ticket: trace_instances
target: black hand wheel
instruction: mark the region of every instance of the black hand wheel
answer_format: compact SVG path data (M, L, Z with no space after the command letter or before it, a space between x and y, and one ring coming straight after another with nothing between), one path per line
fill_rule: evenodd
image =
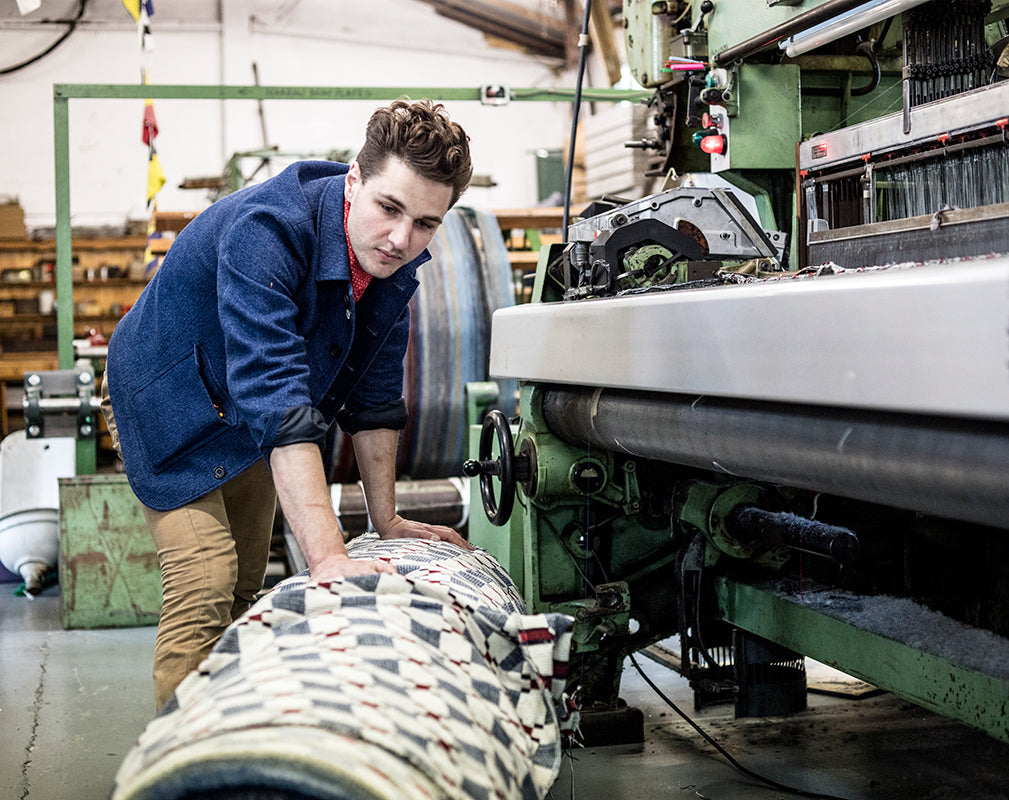
M480 492L484 511L492 525L504 526L509 520L513 507L517 482L528 479L528 457L515 455L508 418L500 411L491 410L485 417L482 425L477 460L467 460L463 466L463 473L471 477L479 477ZM492 479L496 475L501 481L500 502L495 499ZM496 435L500 456L496 459L491 458L493 441Z

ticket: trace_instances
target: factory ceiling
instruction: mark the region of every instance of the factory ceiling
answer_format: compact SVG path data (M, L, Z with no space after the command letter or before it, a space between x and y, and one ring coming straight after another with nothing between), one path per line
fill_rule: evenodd
M450 20L482 32L491 46L512 47L542 58L557 59L570 68L577 60L577 44L584 4L579 0L399 0L393 1L395 17L409 17L415 30L422 34L427 27L438 29L444 36L444 20ZM93 28L129 26L133 24L121 0L20 0L16 3L0 3L0 31L60 29L76 20L79 25ZM353 13L311 0L252 0L241 7L258 31L275 28L278 33L291 26L337 26L343 29L381 28L390 24L389 9L370 6L366 12ZM156 29L166 30L205 29L219 25L222 18L222 3L195 0L152 0L155 12L151 22ZM622 8L621 0L605 0L594 5L594 23L605 17L616 20ZM612 24L601 27L612 30Z
M539 3L534 7L501 0L418 0L433 7L439 15L455 20L481 31L491 37L510 42L538 55L563 59L570 62L572 48L577 46L578 23L574 0L549 3Z
M577 46L584 4L575 0L526 0L520 3L513 0L417 0L435 8L438 14L456 20L485 33L491 40L498 39L517 45L534 54L562 59L569 68L577 62ZM622 3L618 0L607 0L594 6L593 17L596 22L602 13L607 18L614 18L622 12ZM609 26L602 26L608 31L613 29Z

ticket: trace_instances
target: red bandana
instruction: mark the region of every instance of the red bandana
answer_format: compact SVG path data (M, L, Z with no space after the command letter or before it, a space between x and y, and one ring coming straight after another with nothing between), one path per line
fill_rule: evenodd
M345 199L344 208L344 224L348 250L353 294L355 302L359 301L365 290L372 279L372 276L363 270L356 256L350 243L349 234L347 234L347 223L350 207L350 203Z

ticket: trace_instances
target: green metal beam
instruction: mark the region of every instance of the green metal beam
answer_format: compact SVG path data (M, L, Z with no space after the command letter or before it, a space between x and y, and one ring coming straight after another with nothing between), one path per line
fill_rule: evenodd
M727 622L883 688L926 708L961 721L1009 743L1009 675L989 675L970 662L970 650L986 652L997 646L989 633L964 626L958 633L964 643L960 659L947 654L956 647L949 634L950 621L922 607L917 613L912 603L891 598L852 598L839 595L833 611L829 605L811 605L795 598L721 577L714 580L719 606ZM888 608L901 604L903 619L886 619ZM895 639L889 629L908 631L906 643ZM857 626L843 608L859 606ZM883 604L881 613L875 613L873 603L881 599Z
M368 87L195 85L103 84L53 84L54 110L56 228L56 295L69 301L59 303L57 311L57 349L59 369L70 369L73 365L72 257L69 162L69 99L196 99L229 100L239 99L391 101L400 97L426 98L438 101L482 101L481 87ZM533 87L510 89L511 101L552 101L573 100L575 89ZM635 90L584 89L580 97L587 102L614 102L644 100L650 96L650 92ZM87 444L78 440L78 463L93 463Z
M389 101L401 97L426 98L438 101L481 101L481 87L367 87L199 85L91 84L54 84L54 97L58 99L84 98L97 99L210 99L223 100L242 99L261 100L272 99ZM575 89L561 88L530 87L509 89L512 101L550 101L573 100ZM613 102L643 100L651 96L651 92L640 90L596 89L582 89L583 101L606 101Z

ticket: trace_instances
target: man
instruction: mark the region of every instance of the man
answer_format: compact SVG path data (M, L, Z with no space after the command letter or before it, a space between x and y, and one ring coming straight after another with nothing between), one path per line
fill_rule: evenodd
M399 432L406 424L406 407L402 397L403 363L409 332L409 300L417 286L416 269L431 257L425 249L444 216L467 187L472 171L466 134L438 104L398 101L371 116L362 149L351 165L302 161L267 181L224 198L197 216L177 237L157 274L110 338L102 407L158 551L164 598L154 656L155 701L161 710L183 678L205 657L227 626L247 609L263 585L277 498L316 581L395 569L383 561L349 559L330 499L321 454L326 430L334 418L351 435L372 523L383 538L412 537L469 545L452 529L405 520L395 512L395 463Z

